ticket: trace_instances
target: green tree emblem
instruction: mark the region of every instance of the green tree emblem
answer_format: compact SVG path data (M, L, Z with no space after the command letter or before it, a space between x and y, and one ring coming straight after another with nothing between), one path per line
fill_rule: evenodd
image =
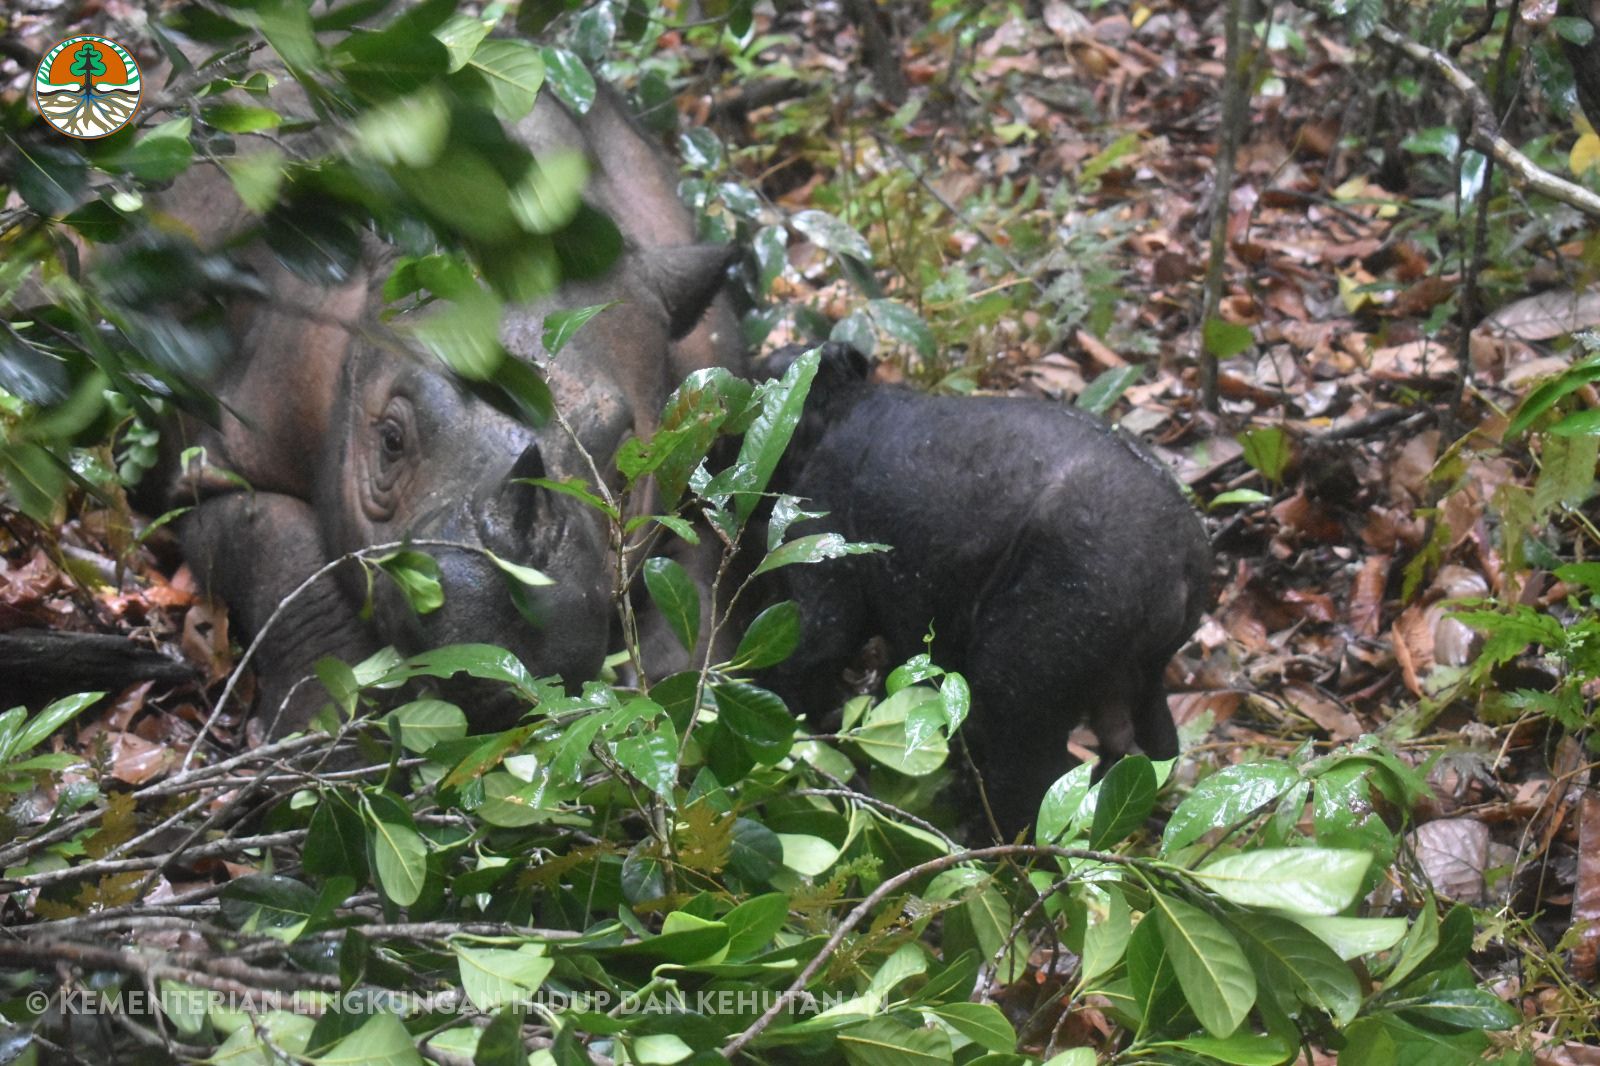
M106 67L101 57L99 48L92 42L85 41L75 55L74 60L69 69L71 73L82 78L86 92L91 91L91 78L105 75Z

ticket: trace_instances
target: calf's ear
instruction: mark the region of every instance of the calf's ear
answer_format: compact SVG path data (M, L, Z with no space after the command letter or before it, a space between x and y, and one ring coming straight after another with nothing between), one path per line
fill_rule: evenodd
M828 341L821 346L818 373L818 381L827 381L830 385L845 386L866 381L871 374L871 363L867 356L851 345L842 342Z
M724 283L727 267L733 260L737 250L731 245L691 244L643 249L638 254L639 271L645 283L660 299L668 314L670 337L676 341L695 327Z

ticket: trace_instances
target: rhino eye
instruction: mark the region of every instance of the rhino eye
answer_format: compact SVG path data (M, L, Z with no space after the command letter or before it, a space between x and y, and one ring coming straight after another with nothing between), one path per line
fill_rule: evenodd
M395 420L386 418L379 424L378 431L379 442L383 457L385 461L396 461L404 454L405 438L404 428Z

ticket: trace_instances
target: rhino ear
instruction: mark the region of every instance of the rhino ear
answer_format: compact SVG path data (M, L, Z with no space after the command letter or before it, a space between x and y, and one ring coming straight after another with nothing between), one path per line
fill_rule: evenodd
M735 257L736 250L732 245L692 244L644 249L638 253L638 261L646 282L661 300L668 313L672 340L679 339L695 327L724 283L726 269Z

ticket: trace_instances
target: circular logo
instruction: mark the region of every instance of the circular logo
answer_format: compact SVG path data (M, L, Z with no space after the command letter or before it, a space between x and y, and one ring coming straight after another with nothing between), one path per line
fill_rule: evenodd
M141 98L142 84L139 66L131 54L116 41L96 35L75 35L60 42L47 51L37 67L34 80L34 99L41 115L57 130L76 139L99 139L117 132L132 120Z

